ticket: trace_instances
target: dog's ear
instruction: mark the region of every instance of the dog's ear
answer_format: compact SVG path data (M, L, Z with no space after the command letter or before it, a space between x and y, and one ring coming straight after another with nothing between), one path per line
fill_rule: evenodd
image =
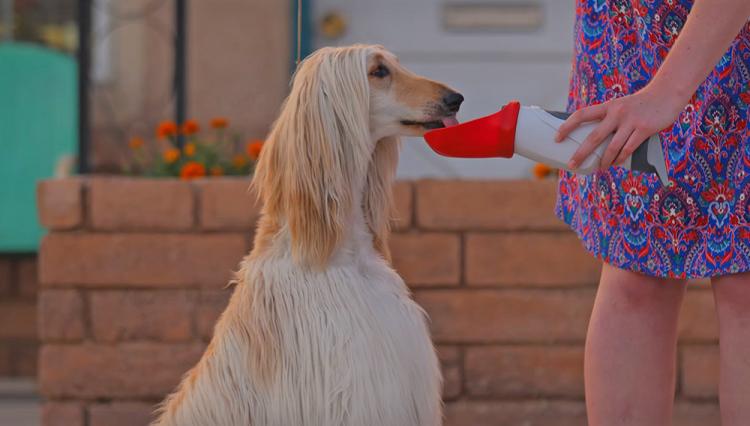
M369 96L366 75L366 56L355 49L322 49L304 60L296 72L291 91L274 126L257 168L255 180L264 202L265 213L283 218L290 230L292 253L295 259L303 263L318 266L324 266L348 229L354 200L353 188L357 186L357 179L364 179L371 154L369 145Z
M398 155L400 140L396 137L390 137L378 141L369 166L364 194L364 210L368 224L374 237L374 248L390 261L390 251L388 245L388 236L390 232L390 224L393 216L392 187L398 163Z

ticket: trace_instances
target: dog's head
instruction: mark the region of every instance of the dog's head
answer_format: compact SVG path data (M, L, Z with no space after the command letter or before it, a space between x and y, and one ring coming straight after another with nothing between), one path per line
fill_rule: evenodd
M387 239L392 184L398 157L398 135L421 135L429 129L443 126L453 121L464 97L444 85L416 75L400 66L395 56L379 46L356 45L347 47L320 49L304 60L297 68L290 93L270 134L257 168L254 183L264 202L264 216L275 222L277 227L288 226L294 257L302 263L324 265L352 225L353 214L360 205L374 238L374 246L387 257Z
M370 129L375 138L391 136L422 136L428 130L444 127L456 122L455 117L464 99L461 94L443 84L412 73L401 65L395 55L378 46L372 46L367 57L367 71L370 96Z

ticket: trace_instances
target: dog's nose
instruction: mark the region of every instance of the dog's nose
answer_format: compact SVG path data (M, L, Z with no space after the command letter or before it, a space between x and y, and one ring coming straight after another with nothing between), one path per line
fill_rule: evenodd
M461 105L464 100L464 98L460 93L456 92L451 92L443 97L443 102L450 112L457 112Z

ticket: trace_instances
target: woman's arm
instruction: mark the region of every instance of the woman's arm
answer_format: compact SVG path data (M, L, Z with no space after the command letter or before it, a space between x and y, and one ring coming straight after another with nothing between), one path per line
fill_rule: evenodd
M750 0L695 0L694 4L683 29L658 71L644 88L634 94L577 110L560 128L556 139L558 143L583 122L601 120L600 124L589 135L569 162L569 167L574 169L603 142L608 135L614 132L613 139L602 157L600 165L603 169L626 160L644 140L673 123L698 87L706 78L747 21L750 14Z

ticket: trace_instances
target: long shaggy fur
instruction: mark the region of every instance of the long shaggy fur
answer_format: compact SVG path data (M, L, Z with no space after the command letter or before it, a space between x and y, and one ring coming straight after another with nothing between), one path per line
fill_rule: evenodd
M435 426L441 424L440 373L422 310L411 299L406 285L390 266L387 245L391 190L398 154L398 139L392 136L373 141L370 130L370 99L366 62L377 46L320 49L299 66L289 95L270 134L253 181L264 204L253 251L243 260L232 299L216 325L214 336L202 359L184 378L177 391L165 400L156 426Z

